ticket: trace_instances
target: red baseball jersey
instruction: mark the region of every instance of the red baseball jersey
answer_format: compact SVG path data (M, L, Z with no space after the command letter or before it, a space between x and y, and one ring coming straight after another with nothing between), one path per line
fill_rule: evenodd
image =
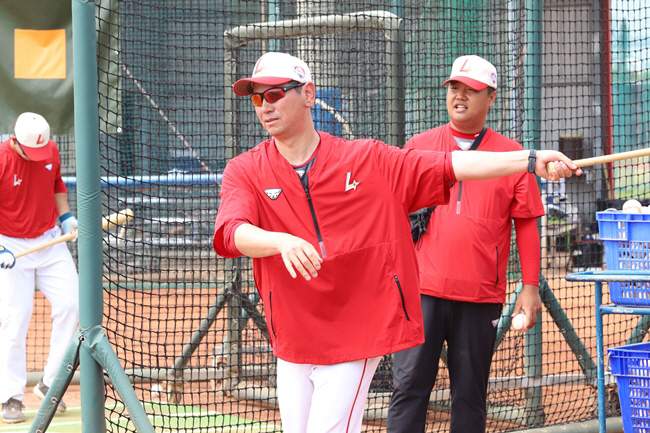
M436 207L429 221L428 232L423 235L417 254L420 270L421 290L423 294L459 301L487 303L504 303L508 284L506 278L510 247L513 218L535 218L545 214L535 176L528 173L520 173L498 178L457 182L452 186L450 203ZM460 151L448 124L413 136L404 147L409 148L442 151ZM523 150L520 144L488 128L478 150L495 152ZM534 273L539 274L539 262Z
M55 226L58 215L54 194L67 192L61 175L60 158L58 150L54 144L52 156L46 160L38 161L29 161L24 159L10 147L10 140L0 143L0 233L7 236L18 238L36 238Z
M240 255L233 245L227 243L224 228L230 221L243 219L265 230L290 233L311 242L317 250L326 252L318 277L307 281L301 276L291 278L279 254L253 260L255 281L262 298L272 347L277 358L296 363L331 364L379 356L416 346L424 341L420 301L417 266L407 213L426 206L447 202L449 191L444 169L450 163L448 154L437 152L407 151L372 140L348 141L320 132L320 150L308 174L310 202L296 172L277 150L272 139L231 160L224 171L213 245L218 254L231 257Z

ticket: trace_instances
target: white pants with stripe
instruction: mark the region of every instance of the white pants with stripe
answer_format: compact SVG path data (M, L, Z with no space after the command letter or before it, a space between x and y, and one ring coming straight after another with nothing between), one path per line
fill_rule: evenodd
M52 330L50 340L49 355L45 366L43 381L49 387L53 379L73 337L78 328L79 316L78 274L72 257L65 243L60 243L16 259L13 269L0 269L0 404L11 398L23 401L27 377L26 339L33 309L35 285L45 295L51 306ZM19 239L0 235L0 243L15 254L56 238L62 233L58 227L54 227L43 235L33 239Z
M277 359L277 390L283 429L284 433L357 433L361 431L363 416L370 384L381 358L377 357L369 359L329 365L297 364Z

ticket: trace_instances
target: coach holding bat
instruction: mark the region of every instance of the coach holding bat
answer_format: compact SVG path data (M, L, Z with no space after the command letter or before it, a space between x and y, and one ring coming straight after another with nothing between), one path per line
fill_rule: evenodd
M33 308L34 287L38 287L51 304L52 327L49 354L43 377L33 390L43 400L78 326L79 316L77 271L71 255L64 242L16 259L11 252L20 252L58 237L62 232L56 224L58 218L65 233L77 230L77 221L70 211L66 189L61 176L60 159L56 144L50 138L50 126L42 116L28 112L20 115L16 121L13 136L0 144L0 244L3 248L0 252L0 401L2 405L2 420L7 423L25 422L22 406L27 379L26 364L26 339ZM58 411L66 411L64 401L58 403Z
M507 272L513 220L522 270L523 287L512 314L525 313L524 329L528 329L534 325L542 306L538 288L540 271L540 239L536 221L544 212L536 179L531 173L518 173L495 179L458 181L452 186L450 203L437 206L431 215L426 232L416 244L420 275L420 286L425 337L425 344L395 354L393 359L394 391L389 407L387 422L387 433L424 432L430 396L436 380L442 346L446 342L451 398L450 433L484 432L486 427L486 405L488 378L497 334L497 328L507 290ZM495 102L497 87L497 71L491 63L480 57L472 55L457 58L446 82L446 105L450 120L448 124L416 135L407 142L404 148L439 151L465 155L478 151L505 152L524 149L520 144L485 127L488 112Z
M232 88L237 95L250 97L259 120L271 138L231 160L223 173L220 205L216 219L213 247L222 257L252 256L255 281L262 298L273 352L277 358L277 390L283 429L286 433L323 432L359 432L370 382L383 355L417 346L424 341L416 258L408 222L408 213L426 206L449 202L450 182L508 175L534 169L538 175L553 180L580 172L566 156L556 151L540 151L532 160L528 151L497 153L481 152L457 153L404 150L370 139L346 140L315 130L310 112L317 94L308 66L298 58L282 53L266 53L257 61L251 77L237 81ZM547 173L546 162L556 161L557 172Z

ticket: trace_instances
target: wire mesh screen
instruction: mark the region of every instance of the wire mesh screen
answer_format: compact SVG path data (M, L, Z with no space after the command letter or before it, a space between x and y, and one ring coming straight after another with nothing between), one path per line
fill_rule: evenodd
M268 138L247 98L235 98L230 88L234 80L250 75L257 58L266 51L288 52L308 62L318 91L313 116L317 128L345 138L373 137L400 146L416 133L448 123L443 84L457 56L477 53L497 66L499 83L497 101L488 116L488 126L530 148L557 149L576 159L646 147L649 136L650 5L638 0L611 1L610 9L599 9L599 2L574 3L557 1L536 2L512 1L267 0L256 2L232 0L139 1L100 0L96 2L100 91L100 133L102 189L105 215L127 208L134 210L134 221L104 232L104 323L108 337L157 431L282 431L275 393L275 366L248 258L229 260L217 256L211 248L212 228L218 208L219 176L229 159ZM594 214L634 197L647 205L650 199L647 157L585 168L585 176L539 186L547 215L539 220L542 243L542 297L545 306L537 327L526 334L504 329L493 359L488 398L488 431L507 431L596 419L596 334L591 284L565 282L565 273L607 268ZM363 430L382 432L392 387L391 356L383 358L371 386ZM605 316L605 348L643 340L649 327L641 316ZM449 430L449 382L444 360L429 405L427 432ZM106 385L108 431L136 431L119 396L110 384ZM30 332L30 353L38 360L48 338L46 316L31 325L46 331ZM514 237L508 271L510 302L522 278ZM59 138L65 172L74 179L73 137ZM620 415L613 380L606 381L611 394L608 416ZM29 370L43 367L36 361Z

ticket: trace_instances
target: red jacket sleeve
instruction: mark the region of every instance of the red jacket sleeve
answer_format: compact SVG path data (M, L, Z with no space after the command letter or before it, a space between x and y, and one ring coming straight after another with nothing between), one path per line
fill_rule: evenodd
M453 183L457 181L453 167L451 155L450 153L445 153L444 177L446 183Z
M537 224L537 218L514 218L517 242L522 272L522 279L524 284L539 286L540 262L541 253L540 250L540 239Z
M232 160L224 170L220 195L221 199L215 223L213 242L213 249L222 257L237 257L241 256L234 243L234 232L238 226L246 222L258 226L257 207L255 197L251 189L247 187L246 178L243 174L245 170L239 168L236 160Z
M449 199L449 183L446 178L451 159L449 154L444 152L410 149L400 149L394 146L384 146L385 150L380 164L385 172L397 199L405 205L407 212L413 212L425 207L448 203Z
M545 213L535 175L526 173L512 175L516 177L515 192L514 198L510 208L510 216L513 218L534 218L542 216Z
M515 196L510 210L510 214L514 221L522 271L523 284L539 285L540 259L540 239L537 224L537 217L544 215L544 210L535 176L531 174L526 173L518 175L519 179L515 186Z

